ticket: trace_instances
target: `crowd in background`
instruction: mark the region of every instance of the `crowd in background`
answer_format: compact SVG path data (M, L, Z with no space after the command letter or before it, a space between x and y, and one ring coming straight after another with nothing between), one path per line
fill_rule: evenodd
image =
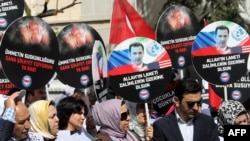
M20 97L20 88L12 88L7 95L1 97L3 106L0 123L0 141L26 141L30 140L59 141L133 141L216 141L223 140L224 129L224 125L250 125L249 108L249 102L242 103L238 101L231 100L223 101L217 111L203 113L202 108L202 98L201 94L202 88L201 84L196 79L190 78L185 78L175 87L175 95L173 98L173 103L174 109L169 113L153 119L153 116L148 116L153 120L147 119L147 114L151 115L155 111L151 103L137 103L125 100L121 97L114 95L114 97L102 102L89 102L82 90L77 88L69 87L65 90L68 95L64 94L60 95L53 100L47 100L45 87L40 88L33 91L26 91L25 97Z

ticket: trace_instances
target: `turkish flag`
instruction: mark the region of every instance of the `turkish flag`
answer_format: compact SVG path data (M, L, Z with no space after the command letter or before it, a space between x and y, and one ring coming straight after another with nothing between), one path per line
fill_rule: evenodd
M111 21L110 34L109 43L112 44L118 44L125 40L129 38L138 36L150 38L154 40L155 40L155 33L154 31L139 14L130 3L126 0L114 0L112 17Z
M217 111L218 110L220 105L222 101L222 98L216 94L210 85L209 83L208 85L208 89L209 99L209 103L211 107L212 107Z

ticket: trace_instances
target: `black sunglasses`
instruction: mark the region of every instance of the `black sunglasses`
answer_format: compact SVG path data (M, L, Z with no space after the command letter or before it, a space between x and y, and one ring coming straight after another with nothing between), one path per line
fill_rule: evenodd
M186 102L188 107L191 108L196 104L198 105L196 106L201 106L202 104L202 99L198 101L191 101L193 102L189 101L191 102Z
M121 119L119 120L124 121L122 120L127 120L127 118L129 115L129 110L126 111L128 112L125 112L121 113Z

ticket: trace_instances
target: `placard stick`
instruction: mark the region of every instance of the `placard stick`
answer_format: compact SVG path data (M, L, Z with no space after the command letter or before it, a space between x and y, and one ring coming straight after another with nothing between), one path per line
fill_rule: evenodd
M146 102L144 103L145 107L146 117L147 122L147 126L150 126L150 119L149 112L148 103ZM146 140L149 141L149 139L150 138L146 137Z
M225 85L224 88L224 100L227 101L228 99L227 91L227 87Z

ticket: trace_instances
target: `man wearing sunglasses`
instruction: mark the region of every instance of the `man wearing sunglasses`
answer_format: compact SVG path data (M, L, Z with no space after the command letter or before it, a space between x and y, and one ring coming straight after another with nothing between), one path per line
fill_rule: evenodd
M217 127L215 123L213 118L200 112L202 102L201 91L202 88L199 82L192 78L185 78L175 87L175 95L173 99L174 100L175 110L170 114L154 122L153 126L154 130L153 140L158 141L219 141Z

